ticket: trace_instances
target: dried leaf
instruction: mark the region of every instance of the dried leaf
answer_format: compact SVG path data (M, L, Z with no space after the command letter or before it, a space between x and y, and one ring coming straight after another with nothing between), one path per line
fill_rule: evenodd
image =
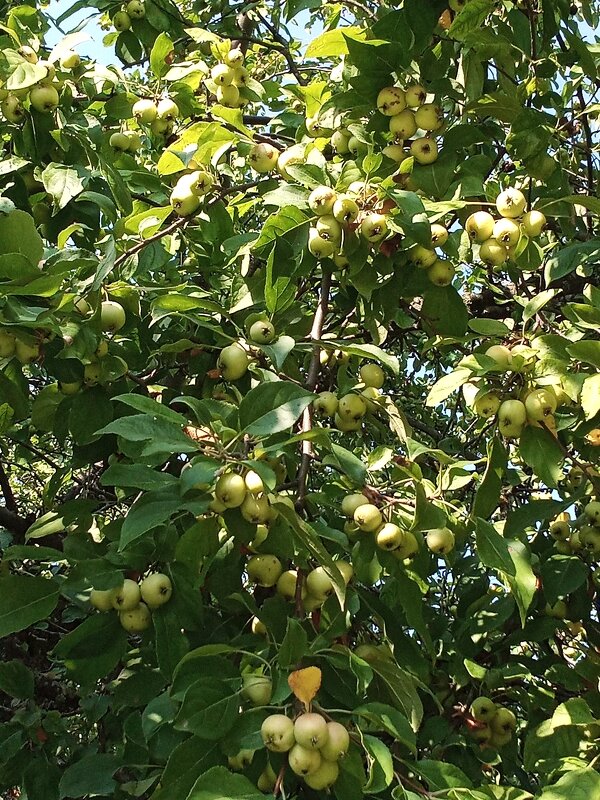
M316 695L321 685L322 674L320 669L316 667L309 667L304 669L294 671L289 675L288 680L289 687L297 698L304 704L308 712L310 704Z

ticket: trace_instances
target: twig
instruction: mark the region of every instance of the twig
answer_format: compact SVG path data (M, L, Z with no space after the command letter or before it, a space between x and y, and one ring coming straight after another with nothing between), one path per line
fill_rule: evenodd
M369 19L376 21L377 19L376 13L363 4L357 0L344 0L341 2L338 0L325 0L325 5L339 5L346 6L350 8L356 8L363 12Z
M289 44L279 31L276 26L272 25L256 8L255 13L276 41L281 47L273 49L278 49L287 61L290 71L294 76L299 84L303 86L307 84L307 80L302 76L299 69L294 60L289 48Z
M0 488L4 497L6 508L14 513L18 513L18 507L7 475L1 462L0 465Z
M287 765L287 759L285 759L281 767L276 780L273 790L273 796L276 797L279 795L285 774Z
M157 241L182 227L189 221L189 217L180 217L166 228L147 238L137 243L137 244L130 248L115 260L115 267L119 267L132 256L154 242Z

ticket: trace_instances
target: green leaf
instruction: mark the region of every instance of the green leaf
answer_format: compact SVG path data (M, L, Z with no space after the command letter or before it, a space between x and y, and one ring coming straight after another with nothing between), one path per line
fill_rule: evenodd
M591 419L597 415L600 411L600 373L586 378L581 389L580 399L582 408L584 412L586 419Z
M363 358L371 359L384 367L388 368L394 376L399 376L399 363L397 357L390 354L381 348L368 343L354 343L350 344L343 340L328 339L320 343L324 349L341 350L345 353Z
M34 677L32 672L20 661L15 660L11 661L0 662L0 690L11 697L18 699L33 699L34 695Z
M127 650L127 635L122 627L116 614L95 614L88 617L71 632L63 636L55 648L53 654L65 662L69 678L81 685L83 691L91 691L97 681L107 676L117 665Z
M347 35L363 41L366 37L366 31L356 26L350 26L327 31L314 39L308 46L305 53L305 58L320 58L343 55L348 53L348 45L346 39Z
M425 291L421 313L421 317L425 325L440 335L460 337L464 335L467 329L468 312L462 299L454 287L450 286L444 287L434 287L429 288Z
M300 661L307 651L308 639L306 632L299 620L290 617L287 621L287 629L280 648L278 658L280 666L284 669L292 667Z
M160 417L152 417L146 414L137 414L117 419L96 431L93 436L99 436L107 434L114 434L122 437L129 441L150 441L153 453L189 453L197 451L197 446L183 432L180 427Z
M417 762L414 766L415 771L426 781L431 792L440 792L445 789L456 788L471 788L473 785L471 781L463 771L453 764L446 762L424 759Z
M527 426L519 439L519 451L522 458L534 471L537 476L550 488L555 487L563 477L562 466L564 459L564 455L556 439L549 431L531 426Z
M600 341L583 340L570 345L566 348L568 353L575 359L581 362L590 364L600 370Z
M370 729L384 732L389 734L406 746L411 752L416 753L416 736L407 719L401 712L389 705L378 702L370 702L354 709L353 714L368 721Z
M181 509L182 502L173 486L168 486L165 490L149 492L141 497L130 509L122 525L119 549L123 550L140 537L165 523L174 514Z
M366 753L368 769L368 778L367 783L364 788L368 793L377 793L383 790L390 785L394 777L394 770L392 756L388 747L381 741L375 737L365 734L362 738L362 743Z
M592 800L592 798L600 797L600 776L597 771L591 768L585 768L571 770L565 774L552 786L544 788L539 796L539 800Z
M167 57L171 54L174 48L174 44L169 35L162 31L156 38L150 54L150 66L152 71L157 78L163 77L169 69L170 65L167 61Z
M392 661L382 660L373 660L370 664L371 669L383 680L390 694L391 701L405 715L414 731L418 730L423 717L423 707L415 687L415 679L404 669Z
M429 392L426 401L426 406L432 407L438 405L470 379L473 373L470 369L458 368L438 379Z
M484 474L477 488L473 505L473 514L478 517L489 518L497 507L500 498L503 482L503 477L508 464L508 452L501 439L496 435L488 444L488 460Z
M177 425L187 425L188 420L183 416L166 405L146 396L138 394L124 394L113 397L113 400L123 403L143 413L148 414L156 418L161 418Z
M211 740L220 739L230 731L234 725L238 716L239 699L235 693L229 683L213 678L201 678L192 684L186 692L174 723L175 729L195 734L201 738Z
M0 579L0 638L24 629L50 615L57 604L59 595L57 586L52 579L22 575L8 575Z
M350 477L355 484L363 485L366 475L366 468L363 461L345 448L335 443L330 443L331 455L328 455L323 458L323 464L333 466L337 469Z
M247 434L257 436L267 436L289 429L298 419L302 413L314 399L314 395L301 387L286 381L276 381L260 384L249 391L240 404L239 413L240 425Z
M508 581L518 606L523 627L525 624L527 613L537 589L537 579L531 567L530 553L526 545L518 540L514 539L509 541L509 553L514 565L514 577L508 575Z
M448 34L459 41L463 40L471 32L481 27L484 21L494 8L494 4L493 0L470 0L456 16L449 29Z
M223 766L215 766L199 777L186 799L189 800L264 800L265 795L259 791L256 787L247 777L237 774L233 774Z
M516 568L510 554L509 545L509 541L499 534L491 524L482 519L476 519L476 538L477 552L480 559L483 564L488 567L505 573L510 576L516 576Z
M159 472L147 466L140 464L126 464L114 463L101 476L100 483L105 486L114 486L130 488L135 488L143 490L153 490L162 488L169 484L175 483L178 479L169 473Z
M575 591L587 581L589 573L588 567L578 557L562 555L555 555L547 559L541 566L542 585L545 597L550 604L554 604L559 598L563 598Z
M523 313L523 322L525 323L533 317L556 295L558 290L552 289L548 289L538 293L538 294L526 303Z
M269 216L264 224L259 237L255 243L253 249L257 251L266 251L269 246L275 243L278 238L291 231L302 230L308 227L308 221L305 213L299 209L293 206L285 206L275 213Z
M579 267L583 267L590 263L596 263L600 257L600 239L594 239L586 242L578 242L559 249L555 256L550 257L546 263L545 270L545 281L547 285L569 274Z
M16 52L7 48L3 50L4 57L11 68L11 72L6 80L4 88L11 92L32 88L36 84L47 76L47 70L40 64L32 64Z
M185 797L189 800L189 793L198 777L222 760L222 752L219 744L205 741L196 736L192 736L176 746L169 756L161 781L161 787L152 795L152 800L180 800Z
M74 439L77 444L88 444L94 441L99 437L93 432L109 423L113 418L113 408L103 388L96 388L92 387L76 395L73 399L69 416L69 429Z
M53 162L48 165L44 170L42 174L42 179L45 189L53 198L55 211L63 208L75 197L83 191L84 186L77 169Z
M106 754L85 755L67 767L61 778L59 787L60 793L60 798L79 798L85 795L112 795L116 789L117 783L113 776L117 769L121 766L122 762L118 756Z
M7 215L0 214L0 254L19 253L26 257L35 268L43 257L43 245L42 240L36 228L32 216L18 209Z

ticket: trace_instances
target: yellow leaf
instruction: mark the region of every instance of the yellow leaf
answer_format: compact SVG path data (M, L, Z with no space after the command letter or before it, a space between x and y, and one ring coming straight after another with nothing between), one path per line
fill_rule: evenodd
M316 695L321 685L322 674L320 669L316 667L309 667L291 673L288 678L288 683L290 688L294 694L305 706L308 711L311 702Z

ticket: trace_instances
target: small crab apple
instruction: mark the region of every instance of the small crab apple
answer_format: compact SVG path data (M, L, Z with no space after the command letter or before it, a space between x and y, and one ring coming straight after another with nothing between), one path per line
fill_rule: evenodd
M295 745L294 722L283 714L275 714L267 717L263 722L261 726L261 736L265 745L269 751L282 753L287 752Z
M0 104L0 109L7 121L16 125L25 119L26 113L21 101L15 94L8 94Z
M228 756L228 764L231 769L235 771L242 771L248 767L249 767L253 759L255 751L251 749L242 749L234 756Z
M415 120L418 127L419 128L426 131L436 131L442 126L443 118L443 113L441 108L437 105L433 103L425 103L418 108L415 113Z
M394 523L388 522L382 525L376 532L376 543L379 548L383 550L394 550L401 546L404 538L404 531Z
M479 257L482 262L488 266L493 267L501 266L503 264L508 260L508 253L507 249L504 245L492 238L490 238L481 244L479 252Z
M297 570L285 570L277 580L276 588L276 592L287 600L291 601L295 599L298 585L298 574ZM301 588L301 595L305 597L306 591L304 584Z
M321 756L328 761L336 761L343 757L347 754L350 743L350 739L348 731L343 725L335 721L329 721L327 724L328 737L326 743L320 747Z
M489 697L482 696L475 699L472 703L469 710L471 716L476 720L482 722L489 723L496 713L497 706Z
M485 211L477 211L469 216L465 224L465 229L472 242L482 243L491 238L493 233L495 221L492 215Z
M365 495L358 493L347 495L343 498L341 505L341 512L348 518L352 518L356 509L367 502Z
M403 561L411 558L419 552L419 545L417 539L411 531L405 530L403 540L400 546L391 552L398 560Z
M336 782L339 775L339 769L338 764L334 761L328 760L322 756L321 765L314 771L304 776L304 781L307 786L316 791L322 791L328 789Z
M350 133L340 130L335 130L331 137L331 145L338 155L344 155L349 152L348 143L350 137Z
M442 225L437 223L431 224L431 242L433 247L443 247L447 242L449 237L449 233L447 229Z
M321 216L331 214L337 197L335 190L327 186L322 185L315 188L311 193L308 199L308 203L309 207L314 214Z
M157 105L157 115L161 120L170 121L174 121L180 114L179 108L175 102L170 98L162 98Z
M376 364L370 363L363 365L360 369L360 376L361 380L365 385L379 389L383 387L385 379L385 374L381 368Z
M519 438L527 421L527 414L525 406L521 401L514 399L510 399L502 402L498 410L498 427L501 434L507 438Z
M69 50L63 54L60 60L60 65L61 69L66 70L73 70L81 64L81 59L78 53L72 50Z
M154 573L144 579L140 586L140 591L142 599L150 609L155 609L167 603L171 598L173 589L171 581L169 577L162 573Z
M503 369L508 369L512 364L512 354L510 349L504 345L493 345L486 349L485 354L486 356L496 362L497 366Z
M131 19L143 19L146 14L145 4L144 4L143 0L129 0L126 6L126 11Z
M396 144L390 144L383 148L382 153L385 156L398 164L400 164L411 156L408 150L404 148L402 144L394 143Z
M318 228L310 228L309 232L308 249L310 253L318 259L328 258L332 256L336 249L336 242L333 240L325 238L320 234Z
M210 74L212 81L219 86L228 85L232 84L235 73L234 72L234 68L221 62L213 67Z
M376 102L377 109L383 114L391 117L402 112L406 106L405 92L399 87L392 86L384 88L379 92Z
M272 510L269 504L268 498L264 495L258 496L248 493L240 507L240 511L245 520L255 525L262 524L266 524L272 518Z
M260 174L264 174L273 171L277 166L279 155L279 150L270 144L261 142L252 146L247 158L247 162L254 171Z
M342 224L331 214L327 214L318 217L315 224L315 228L320 237L336 244L341 243L343 232Z
M100 309L100 325L102 330L113 333L121 329L125 323L126 319L125 311L122 305L115 301L102 301Z
M150 625L152 620L151 613L145 603L140 602L136 607L127 611L119 611L119 620L123 628L130 633L140 633L147 629Z
M140 586L134 581L129 579L125 579L122 586L115 590L112 599L113 607L118 611L123 612L132 610L140 603L141 597Z
M518 222L512 219L507 218L503 218L495 221L492 238L505 247L515 247L518 243L521 236L521 228Z
M234 343L225 347L221 351L218 361L218 367L224 380L229 381L235 381L241 378L246 373L249 363L249 359L248 355L242 346L237 343Z
M306 578L306 587L309 594L315 598L323 601L333 593L334 589L334 585L331 578L322 566L320 566L309 572Z
M152 99L142 98L134 103L132 110L134 117L140 122L148 124L157 118L158 114L158 109L156 104Z
M483 419L488 419L494 416L497 412L500 406L500 399L496 393L492 392L487 392L476 399L474 403L474 409L476 414Z
M59 95L57 90L52 86L43 86L39 85L31 89L29 96L31 106L37 111L41 113L50 113L58 107L59 103Z
M288 180L293 180L292 175L288 172L289 167L298 166L305 163L305 157L306 147L302 144L295 144L285 150L279 154L277 162L277 169L284 178Z
M240 105L240 95L239 88L233 83L229 84L219 85L216 90L216 96L217 102L227 107L235 108Z
M451 551L454 547L455 539L453 532L447 527L433 529L428 531L426 537L426 542L429 549L436 555L444 555Z
M365 400L359 395L352 393L345 395L339 400L337 413L342 419L353 420L355 421L360 419L365 415L367 408Z
M118 10L114 15L112 19L113 25L115 29L120 32L126 31L131 28L131 19L128 13L124 10Z
M114 609L113 602L114 590L100 590L92 589L89 599L91 605L99 611L104 612Z
M513 188L509 188L500 193L496 200L496 208L502 217L514 219L522 216L525 211L527 203L524 195L520 190Z
M246 569L249 580L253 583L267 588L275 586L283 570L281 563L277 557L271 554L259 554L251 557L247 562Z
M437 259L427 270L427 275L429 279L434 285L441 286L447 286L451 284L456 272L454 265L448 260Z
M418 128L415 118L415 113L410 109L406 109L398 114L391 117L389 124L389 130L396 138L401 140L410 139L416 132Z
M409 258L414 265L420 269L427 269L433 265L438 260L438 256L435 250L426 248L421 245L416 245L409 251Z
M423 137L414 140L410 147L410 153L418 164L423 165L429 165L435 162L438 157L438 147L436 142L434 139L427 137Z
M276 338L275 328L271 322L267 320L258 320L251 325L249 332L249 337L251 341L257 344L268 344Z
M341 195L334 201L332 212L334 218L340 223L347 224L355 221L359 213L359 207L353 198L352 198L347 195Z
M541 388L529 393L525 399L525 405L527 412L528 419L536 421L544 420L556 411L556 396L551 392L545 389Z
M542 232L546 224L546 216L541 212L534 209L523 215L521 222L523 231L526 235L532 238L538 237Z
M427 98L427 91L421 84L413 84L408 87L405 92L405 97L406 105L410 108L417 108L423 106Z
M242 49L238 47L232 49L223 57L224 62L229 66L236 68L241 67L244 63L245 58L244 53Z
M381 512L375 505L369 503L365 503L357 507L353 515L353 520L363 532L373 532L377 530L381 527L383 520Z
M376 243L381 241L387 235L388 229L387 220L385 215L379 213L371 212L362 219L360 226L360 231L363 237L370 243Z
M316 413L320 416L333 417L338 408L338 401L337 397L334 393L327 391L319 393L313 404L313 407Z
M310 750L319 750L328 740L328 734L327 723L322 715L315 713L304 713L297 718L294 724L294 734L296 742L300 745Z
M264 675L256 673L244 673L242 676L243 685L241 693L255 707L267 705L270 701L272 696L272 683L271 679Z
M297 743L290 749L288 756L288 763L290 768L295 774L303 777L314 773L321 765L322 759L318 749L310 749Z
M247 490L244 478L236 473L229 472L220 476L215 487L215 497L222 503L225 508L233 508L241 506L246 496Z

